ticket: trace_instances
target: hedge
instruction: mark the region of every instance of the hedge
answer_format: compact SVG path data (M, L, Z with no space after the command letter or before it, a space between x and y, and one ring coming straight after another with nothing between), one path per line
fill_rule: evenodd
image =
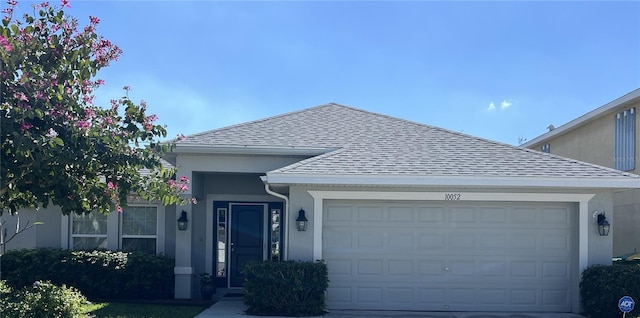
M325 313L326 305L325 293L329 283L327 267L323 261L311 262L286 261L282 262L260 262L254 261L247 263L244 269L245 280L244 285L244 302L247 307L247 314L253 315L308 316L320 315Z
M54 284L72 286L80 290L86 296L93 299L164 299L173 297L174 285L174 260L166 256L135 252L101 251L76 251L41 248L37 249L23 249L10 251L2 256L2 278L7 280L7 284L17 289L30 285L37 281L50 281Z
M584 314L590 317L601 318L618 317L621 313L618 307L618 302L621 297L626 296L631 296L636 302L640 301L640 264L632 262L620 262L619 264L611 265L595 265L588 268L583 271L580 286L580 293L584 310ZM628 316L634 317L640 314L640 308L636 304L636 307Z

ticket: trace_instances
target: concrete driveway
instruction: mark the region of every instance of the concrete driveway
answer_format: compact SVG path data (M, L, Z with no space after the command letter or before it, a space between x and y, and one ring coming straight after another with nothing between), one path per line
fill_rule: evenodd
M408 312L404 311L400 312L396 311L348 311L336 310L318 317L337 318L388 318L392 317L401 318L480 318L584 318L580 315L565 313L489 313L453 312ZM216 303L195 317L196 318L229 318L260 317L258 316L251 316L244 313L246 309L241 297L231 298L224 297L219 299ZM270 318L283 318L279 317L270 316Z

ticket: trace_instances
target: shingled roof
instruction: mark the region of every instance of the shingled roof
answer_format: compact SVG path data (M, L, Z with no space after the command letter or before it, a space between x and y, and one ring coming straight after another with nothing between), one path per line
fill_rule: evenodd
M604 182L614 181L610 187L630 186L640 188L640 179L637 175L536 151L484 139L419 123L332 103L273 117L192 135L177 143L179 152L181 147L196 145L200 148L227 148L322 149L317 154L297 163L266 173L273 180L305 180L309 183L333 176L333 180L360 180L365 183L367 179L383 178L418 184L432 184L423 180L463 178L467 180L474 179L498 178L503 181L515 178L526 178L532 181L543 179L566 180L570 183L579 183L585 180Z

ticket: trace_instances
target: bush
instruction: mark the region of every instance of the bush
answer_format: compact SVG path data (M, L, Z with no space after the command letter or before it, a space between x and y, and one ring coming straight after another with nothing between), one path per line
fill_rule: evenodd
M327 266L323 261L313 262L298 262L294 261L276 262L253 262L247 263L244 269L245 280L244 285L244 302L247 306L247 314L256 315L308 316L319 315L325 313L325 292L329 284Z
M174 287L174 260L165 256L133 252L97 251L78 251L47 249L21 249L7 252L2 258L2 265L3 277L7 277L7 284L15 288L20 288L29 285L36 280L48 280L55 284L72 286L80 290L88 297L94 299L153 299L172 298Z
M640 301L640 265L637 263L629 263L623 262L619 264L606 266L602 265L591 266L583 271L580 286L580 293L585 314L591 317L603 318L618 317L620 313L618 306L619 299L624 296L631 296L635 301ZM636 307L628 316L634 317L640 313L640 308Z
M26 287L14 294L6 294L0 301L0 316L8 318L38 318L42 317L61 318L66 318L83 317L82 307L88 300L77 289L70 287L63 286L59 287L54 285L49 282L36 282L32 286Z

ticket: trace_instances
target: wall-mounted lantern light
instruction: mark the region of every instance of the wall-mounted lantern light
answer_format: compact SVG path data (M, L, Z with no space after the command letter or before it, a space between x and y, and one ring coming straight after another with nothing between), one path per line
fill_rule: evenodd
M306 231L308 221L305 215L305 211L302 209L300 209L298 213L299 213L297 218L296 219L296 226L299 232L300 231Z
M597 217L598 232L600 236L608 236L609 234L610 229L610 225L606 218L605 213L604 211L600 212L601 211L595 211L594 213L594 217Z
M177 222L178 228L180 231L184 231L187 229L188 221L187 216L187 212L183 210L181 213L181 215L178 219Z

